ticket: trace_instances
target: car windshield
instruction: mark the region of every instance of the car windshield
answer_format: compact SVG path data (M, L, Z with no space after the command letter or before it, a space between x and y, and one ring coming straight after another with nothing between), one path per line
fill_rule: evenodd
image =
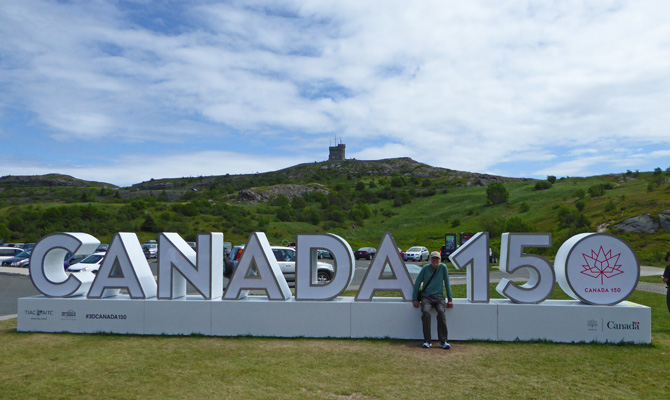
M423 250L419 247L413 247L409 249L408 252L420 252Z
M84 264L89 263L94 264L100 261L103 257L103 255L97 255L93 254L95 255L90 255L80 262Z
M17 257L29 257L31 253L32 249L30 249L28 250L22 251L21 253L17 254L16 258Z
M277 261L295 261L295 251L287 249L272 249L273 252Z

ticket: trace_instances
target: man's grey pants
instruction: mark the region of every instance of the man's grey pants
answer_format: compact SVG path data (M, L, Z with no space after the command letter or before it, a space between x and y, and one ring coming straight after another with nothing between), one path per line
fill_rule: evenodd
M445 314L446 306L446 302L444 297L433 295L429 296L423 296L420 303L421 304L423 331L424 339L427 343L431 341L431 316L430 311L434 307L437 312L437 322L438 338L441 343L447 341L448 331Z

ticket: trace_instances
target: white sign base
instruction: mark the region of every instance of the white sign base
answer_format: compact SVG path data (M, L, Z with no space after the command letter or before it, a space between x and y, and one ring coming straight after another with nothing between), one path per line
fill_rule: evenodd
M228 301L218 300L208 301L197 295L169 301L156 299L140 300L119 295L115 297L100 299L88 299L84 296L69 298L27 297L18 299L18 312L17 331L24 332L114 333L118 334L235 336L369 338L422 339L421 312L410 303L398 298L374 298L369 302L355 302L353 297L340 297L326 301L270 301L264 296L253 296L240 300ZM446 312L450 340L532 341L545 340L556 342L618 342L651 343L651 308L626 301L614 306L589 305L575 300L549 300L539 304L524 305L505 300L493 300L489 303L470 303L464 299L454 299L454 307ZM437 340L435 316L432 320L433 339Z

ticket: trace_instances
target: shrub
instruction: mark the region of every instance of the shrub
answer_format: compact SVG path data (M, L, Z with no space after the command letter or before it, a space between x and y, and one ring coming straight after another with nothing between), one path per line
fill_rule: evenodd
M564 206L558 207L557 217L557 221L560 229L566 228L579 229L586 228L590 228L590 222L582 213L577 210L571 210Z
M293 219L293 215L291 211L288 207L280 207L277 211L276 215L278 220L285 222L290 221Z
M575 207L580 211L578 212L582 212L585 206L585 202L582 200L578 200L580 201L575 202Z
M270 202L271 205L281 207L287 207L290 203L289 199L284 195L280 194Z
M480 222L483 231L488 232L490 237L498 237L502 234L505 227L505 218L501 217L483 217Z
M593 198L594 197L599 197L603 195L605 190L604 186L601 184L597 184L589 187L588 190L589 195Z
M400 176L396 176L391 179L391 186L394 187L401 187L405 186L405 182L403 178Z
M546 181L538 181L535 185L534 190L544 190L548 189L552 187L552 185L550 182Z
M195 216L199 214L198 208L194 203L190 202L189 203L181 204L174 204L172 208L176 212L181 214L185 216Z
M486 190L487 196L487 205L496 205L501 204L507 202L508 196L509 198L509 193L503 184L499 182L494 182L487 186Z
M530 209L530 207L528 203L526 202L522 202L519 209L520 213L524 213L529 211Z
M547 181L553 185L556 181L556 176L553 176L551 175L547 177Z
M400 190L402 191L397 192L394 200L394 207L398 207L410 203L412 199L411 196L408 191L404 190Z
M328 210L326 214L326 218L330 221L341 223L345 222L346 216L343 212L338 209L334 207L333 207Z
M517 216L512 216L505 221L505 232L532 232L535 230L534 227L526 223L521 217Z
M297 196L293 198L293 199L291 202L291 207L296 210L304 208L306 205L306 203L303 197Z
M149 232L153 232L154 233L159 232L159 230L158 226L154 220L151 216L152 215L148 215L145 219L141 226L141 231Z

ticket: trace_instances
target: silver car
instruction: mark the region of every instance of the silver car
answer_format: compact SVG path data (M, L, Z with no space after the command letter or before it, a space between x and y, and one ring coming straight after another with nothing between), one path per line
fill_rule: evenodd
M404 260L407 261L411 260L412 261L422 261L423 259L428 260L430 254L427 248L422 246L413 246L405 252Z
M287 282L295 281L295 272L296 252L295 248L282 246L271 246L272 251ZM327 282L332 280L335 272L333 266L324 262L317 262L317 282ZM237 263L244 249L244 246L236 246L229 256L235 261L232 267L233 271L237 267Z

